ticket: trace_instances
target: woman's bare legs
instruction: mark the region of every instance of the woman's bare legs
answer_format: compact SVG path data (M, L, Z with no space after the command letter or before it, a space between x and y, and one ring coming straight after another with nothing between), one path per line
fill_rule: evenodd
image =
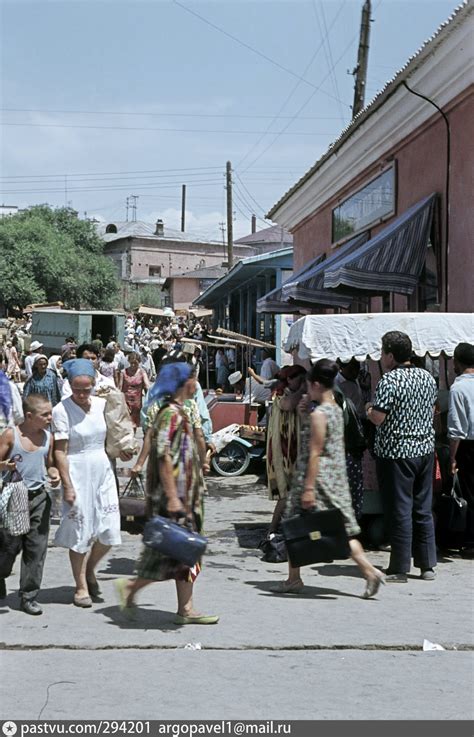
M86 553L78 553L70 549L69 554L72 571L76 586L75 595L79 598L89 597L89 593L86 578Z
M368 598L373 596L377 593L380 583L384 583L384 575L370 563L359 541L355 539L350 539L349 544L352 558L359 568L367 583L367 587L363 597Z
M110 549L111 546L103 544L97 541L93 545L87 560L85 572L86 580L92 583L96 583L95 569L100 561L107 553Z

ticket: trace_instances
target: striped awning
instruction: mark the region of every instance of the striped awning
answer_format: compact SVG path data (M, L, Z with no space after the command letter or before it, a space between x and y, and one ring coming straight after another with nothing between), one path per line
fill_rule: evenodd
M298 312L298 305L289 299L284 299L282 290L285 284L293 281L308 272L324 260L324 256L320 255L306 264L299 270L285 281L281 286L276 288L257 300L256 310L260 313L283 314Z
M332 267L327 262L324 272L324 288L331 290L339 290L346 294L361 291L367 294L378 294L382 292L393 292L403 294L411 294L415 290L424 266L436 199L436 194L432 194L411 207L373 238L348 254L337 259Z
M290 299L300 303L310 305L314 304L332 307L339 307L348 308L353 300L353 296L330 291L325 288L324 280L327 269L340 262L341 258L348 257L359 249L368 240L368 233L364 232L353 238L336 250L327 258L323 259L319 258L310 268L286 281L282 288L282 296L284 300Z

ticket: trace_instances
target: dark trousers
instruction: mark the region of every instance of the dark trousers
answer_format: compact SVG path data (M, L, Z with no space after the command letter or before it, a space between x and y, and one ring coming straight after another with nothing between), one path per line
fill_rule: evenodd
M6 578L11 574L15 560L19 553L22 552L20 579L20 596L24 599L34 600L38 594L41 584L45 559L47 551L50 519L51 499L45 490L40 493L30 497L29 503L30 515L30 531L24 535L14 537L4 530L0 530L0 578Z
M462 496L466 501L468 506L467 517L467 524L465 544L470 546L474 544L474 440L461 440L459 444L456 456L456 460L458 469L458 477L461 489Z
M432 512L432 494L434 454L429 454L418 458L406 459L377 459L377 473L391 549L389 568L390 572L399 573L409 573L412 553L415 567L425 570L435 567L437 560L434 527Z

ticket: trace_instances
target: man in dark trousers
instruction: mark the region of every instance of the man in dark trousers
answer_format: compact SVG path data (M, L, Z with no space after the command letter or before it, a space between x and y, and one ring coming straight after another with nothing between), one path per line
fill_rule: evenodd
M457 473L462 495L467 502L468 507L466 537L464 541L464 547L470 550L474 549L474 344L460 343L454 350L454 367L457 377L451 387L449 401L448 426L448 434L450 445L450 465L452 474Z
M432 490L435 434L433 426L433 415L437 394L437 385L428 371L411 365L412 345L409 336L398 331L391 331L382 337L382 366L386 372L377 385L373 403L367 405L367 417L377 427L374 452L377 458L377 477L382 496L391 549L389 566L386 572L388 582L406 583L413 551L414 565L421 569L421 580L434 580L437 560L432 507Z

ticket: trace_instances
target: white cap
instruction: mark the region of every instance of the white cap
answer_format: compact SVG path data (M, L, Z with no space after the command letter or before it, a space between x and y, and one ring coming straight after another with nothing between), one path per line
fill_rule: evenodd
M194 355L195 351L195 345L190 343L185 343L182 348L182 352L188 354Z
M243 377L241 372L239 371L235 371L237 372L234 372L228 376L228 383L232 386L241 381Z
M42 347L43 347L43 343L40 342L35 340L35 341L32 342L30 346L30 350L35 351Z

